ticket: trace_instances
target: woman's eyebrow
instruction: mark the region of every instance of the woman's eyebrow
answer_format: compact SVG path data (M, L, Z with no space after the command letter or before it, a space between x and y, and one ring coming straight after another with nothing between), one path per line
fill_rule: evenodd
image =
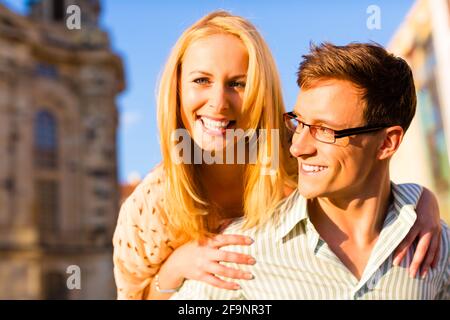
M210 73L202 70L194 70L190 72L189 71L188 75L196 74L200 74L208 76L214 76ZM245 78L247 77L247 74L240 74L230 77L230 79L234 79Z
M201 74L209 76L212 76L212 74L208 72L200 70L194 70L190 72L189 71L188 75L195 74Z
M247 76L247 74L238 74L240 75L232 76L231 79L246 78Z

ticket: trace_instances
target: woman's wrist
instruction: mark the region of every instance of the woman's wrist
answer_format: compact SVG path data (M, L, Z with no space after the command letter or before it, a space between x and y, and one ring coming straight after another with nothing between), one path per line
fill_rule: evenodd
M165 289L161 287L159 278L159 274L156 274L154 281L155 281L155 288L157 292L164 294L172 294L177 292L181 287L181 285L175 288Z
M163 290L176 289L182 286L185 279L179 272L180 268L173 263L173 258L172 260L170 255L166 261L161 267L158 273L158 281L159 289Z

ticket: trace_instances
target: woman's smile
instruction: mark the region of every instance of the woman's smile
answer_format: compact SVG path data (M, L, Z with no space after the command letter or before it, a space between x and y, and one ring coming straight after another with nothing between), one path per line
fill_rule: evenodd
M225 136L227 129L234 129L236 122L235 120L229 120L225 118L217 118L206 116L197 116L196 122L196 126L201 126L203 132L210 135L217 136Z

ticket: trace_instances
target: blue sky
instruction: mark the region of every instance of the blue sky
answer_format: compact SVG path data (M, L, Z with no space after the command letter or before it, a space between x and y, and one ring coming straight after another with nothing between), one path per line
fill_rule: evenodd
M283 85L286 108L289 109L295 102L298 89L296 85L296 71L302 55L307 53L310 42L330 41L340 45L355 41L365 42L374 41L386 46L414 2L413 0L379 1L354 0L328 1L321 0L307 1L284 0L278 1L258 0L171 0L161 1L139 0L102 0L101 25L110 32L113 49L123 57L126 74L127 89L117 98L118 108L121 114L118 134L119 152L119 179L124 182L131 173L136 172L142 177L161 160L159 148L156 120L155 91L157 80L172 46L184 29L208 12L218 9L225 9L249 19L255 24L271 48L279 69ZM367 9L371 4L380 8L381 29L369 29L366 24L368 17ZM25 12L25 0L0 0L11 8L19 12Z

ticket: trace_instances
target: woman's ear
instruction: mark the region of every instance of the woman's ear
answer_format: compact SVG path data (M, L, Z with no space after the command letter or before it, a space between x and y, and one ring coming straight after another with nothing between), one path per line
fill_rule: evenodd
M404 129L400 126L392 126L384 129L383 139L378 151L378 156L379 160L390 159L399 147L402 141L404 134Z

